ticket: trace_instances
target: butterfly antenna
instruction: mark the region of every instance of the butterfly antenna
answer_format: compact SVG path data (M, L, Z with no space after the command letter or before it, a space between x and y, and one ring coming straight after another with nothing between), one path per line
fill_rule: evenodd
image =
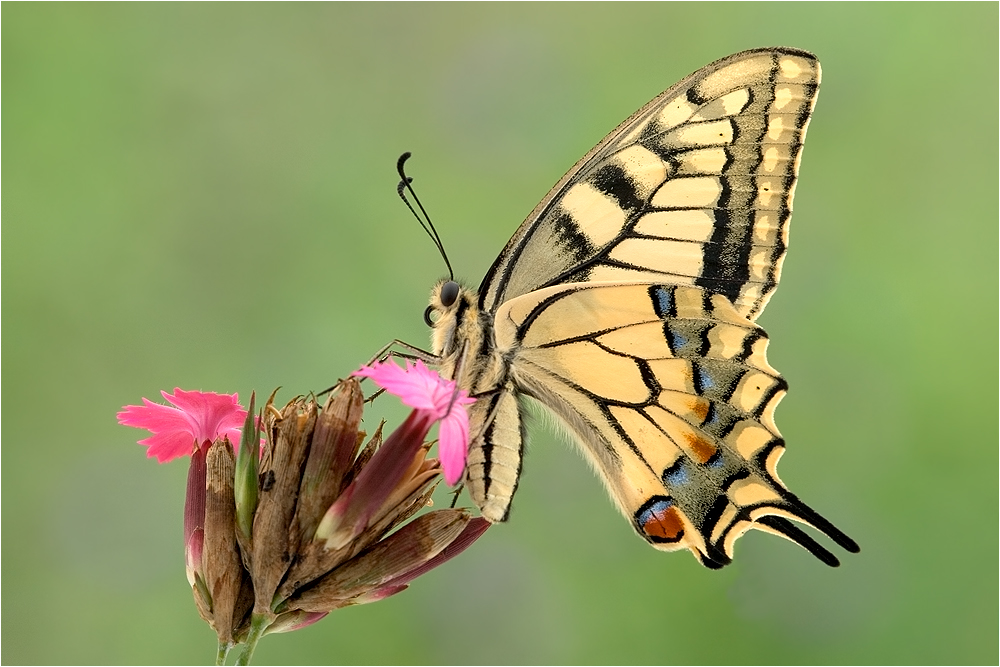
M397 192L426 233L430 236L438 249L449 271L449 279L454 280L453 270L439 235L430 218L412 186L413 179L405 174L404 164L411 156L411 152L404 152L397 161L397 170L401 179L397 187ZM409 192L423 216L419 215L406 197L405 191Z

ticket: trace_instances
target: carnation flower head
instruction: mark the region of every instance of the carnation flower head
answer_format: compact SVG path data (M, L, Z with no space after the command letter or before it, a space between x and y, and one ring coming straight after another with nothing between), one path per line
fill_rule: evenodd
M270 397L259 420L255 418L252 394L249 413L238 404L236 395L181 391L162 395L176 407L155 404L143 398L144 406L126 406L118 416L120 424L150 429L154 435L141 442L158 461L191 455L184 515L185 567L198 612L218 636L217 664L223 664L232 645L245 645L237 664L248 664L262 635L292 631L311 625L335 609L379 601L405 590L413 580L462 553L488 529L489 522L462 508L431 509L431 496L449 460L451 480L460 480L468 446L469 423L465 406L474 400L419 362L402 368L392 363L376 363L354 374L371 378L415 410L383 440L381 424L370 437L360 429L365 401L358 377L338 382L321 406L315 395L299 396L279 410ZM440 459L429 458L426 436L435 423L440 423ZM245 445L259 439L263 430L262 448ZM244 446L237 452L241 422Z
M389 360L363 367L353 375L371 378L375 383L390 393L398 396L403 403L425 413L432 421L439 421L439 456L446 483L453 486L460 480L464 470L468 451L469 421L465 406L475 402L465 390L458 389L455 382L445 379L418 360L414 363L407 361L404 369Z
M188 391L175 388L173 395L161 390L162 396L176 407L155 403L143 397L143 406L127 405L116 415L120 424L150 430L154 435L137 442L148 447L147 456L163 463L181 457L191 455L195 447L200 447L217 439L227 438L237 449L247 412L239 403L238 394L221 394L212 392Z

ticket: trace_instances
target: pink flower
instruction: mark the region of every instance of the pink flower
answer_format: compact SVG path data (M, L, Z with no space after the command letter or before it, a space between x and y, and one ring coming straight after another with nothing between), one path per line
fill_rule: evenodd
M458 389L455 382L445 379L425 366L423 362L418 360L414 363L407 362L404 369L389 361L379 362L363 367L352 375L370 378L383 389L399 397L404 404L414 408L434 421L439 421L439 455L446 483L454 486L461 478L465 465L468 450L469 432L468 414L464 406L474 403L475 399L470 398L465 390Z
M427 434L439 422L441 458L450 466L450 484L461 478L468 447L469 425L465 406L474 400L419 362L402 369L392 363L375 364L355 374L371 378L416 409L384 441L380 425L365 444L361 427L364 398L358 378L340 381L321 408L313 396L295 398L279 411L270 398L261 419L266 437L266 457L249 445L235 455L233 446L244 431L252 442L259 430L252 419L254 396L247 413L232 395L176 390L162 394L173 406L155 404L145 398L143 406L125 406L117 416L121 424L152 430L153 436L139 442L160 462L191 454L184 514L185 568L199 614L217 632L221 662L232 644L246 644L237 664L247 664L264 633L294 631L317 621L335 609L382 600L407 588L413 580L460 554L484 533L491 523L460 508L425 510L446 464L428 456Z
M174 394L161 392L162 396L176 407L157 404L143 397L143 406L126 406L116 415L120 424L150 430L154 435L137 443L148 447L147 456L154 457L161 463L192 454L195 448L225 437L231 442L234 448L238 448L247 411L238 403L238 394L220 394L211 392L187 391L175 387Z

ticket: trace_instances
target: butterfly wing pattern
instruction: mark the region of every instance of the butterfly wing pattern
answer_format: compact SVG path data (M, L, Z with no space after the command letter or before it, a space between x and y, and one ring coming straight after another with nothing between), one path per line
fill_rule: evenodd
M489 271L478 292L442 280L432 293L431 309L437 312L432 343L442 371L478 398L470 413L473 437L465 480L471 496L489 521L505 521L521 473L524 397L534 398L554 414L579 445L639 535L660 550L690 549L705 566L716 568L731 562L735 540L752 527L794 540L828 565L838 565L836 557L789 520L800 521L822 532L847 551L859 551L852 540L790 493L777 477L776 464L785 447L773 419L787 384L766 360L767 334L754 323L778 283L802 142L819 87L820 65L811 53L784 47L741 52L705 67L661 94L611 133L564 176L522 224Z
M658 96L612 132L559 181L517 231L480 286L482 309L493 312L501 302L548 285L575 282L638 280L697 285L726 296L751 320L757 317L777 283L787 239L787 228L800 153L819 85L820 65L811 54L791 49L762 49L735 54L699 70Z

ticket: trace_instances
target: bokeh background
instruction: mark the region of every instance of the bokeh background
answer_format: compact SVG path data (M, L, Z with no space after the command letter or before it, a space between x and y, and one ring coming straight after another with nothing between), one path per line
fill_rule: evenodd
M719 572L704 570L688 554L659 554L633 535L577 453L536 426L511 523L491 530L474 548L389 601L341 611L304 631L263 640L257 663L997 663L998 4L952 4L33 4L2 6L3 286L2 660L6 663L206 663L214 656L214 634L197 618L183 572L181 534L185 463L157 466L135 442L143 433L116 425L116 410L170 388L292 394L325 389L393 337L424 344L422 310L443 263L395 195L395 157L413 150L411 169L460 275L475 285L517 225L568 167L633 110L694 69L745 48L785 44L813 51L823 60L824 81L804 157L783 284L762 319L772 338L770 357L793 387L777 417L790 446L780 471L791 488L861 543L862 553L829 570L794 545L757 532L739 542L735 564Z

